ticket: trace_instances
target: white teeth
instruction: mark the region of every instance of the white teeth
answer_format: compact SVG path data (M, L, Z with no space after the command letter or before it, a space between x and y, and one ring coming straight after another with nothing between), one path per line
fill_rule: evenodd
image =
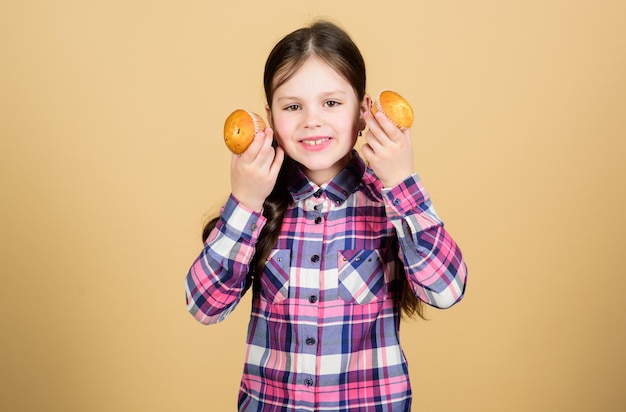
M313 140L308 140L302 141L302 143L313 146L316 145L323 143L331 139L327 138L319 138L321 139Z

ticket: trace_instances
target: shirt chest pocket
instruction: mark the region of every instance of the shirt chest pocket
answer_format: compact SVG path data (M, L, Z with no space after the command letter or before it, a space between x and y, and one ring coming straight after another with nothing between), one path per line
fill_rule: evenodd
M338 292L340 297L347 302L358 304L365 304L375 300L384 298L387 292L385 270L385 266L380 250L344 250L338 252Z
M278 303L284 300L288 297L289 287L290 261L290 250L273 250L268 258L262 274L260 278L262 293L269 302Z

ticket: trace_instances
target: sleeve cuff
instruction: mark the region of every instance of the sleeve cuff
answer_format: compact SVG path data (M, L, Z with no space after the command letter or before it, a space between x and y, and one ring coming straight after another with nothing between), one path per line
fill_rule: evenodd
M423 185L418 174L414 173L399 184L391 188L385 188L381 191L387 207L388 218L401 218L413 213L417 213L428 210L431 206L430 197Z
M241 203L231 194L228 199L221 213L219 225L223 227L222 230L233 234L237 234L237 237L250 241L255 242L266 222L266 218L262 214L252 210Z

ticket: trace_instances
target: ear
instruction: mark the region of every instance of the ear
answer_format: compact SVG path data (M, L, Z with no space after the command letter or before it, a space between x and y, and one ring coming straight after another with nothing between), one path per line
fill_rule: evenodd
M360 105L359 112L359 128L360 130L364 130L366 126L365 120L363 119L363 115L371 109L372 101L370 95L366 94L365 95Z
M273 123L271 114L271 110L268 104L265 107L266 112L266 116L268 123L269 127L273 129Z

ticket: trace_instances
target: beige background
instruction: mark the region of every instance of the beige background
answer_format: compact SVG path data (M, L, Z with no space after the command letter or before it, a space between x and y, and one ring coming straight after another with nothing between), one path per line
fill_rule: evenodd
M224 117L237 107L263 111L262 72L265 57L279 37L321 15L341 23L359 44L368 64L369 92L392 87L412 101L418 116L413 130L418 168L443 219L463 250L471 272L465 301L448 311L429 310L430 322L405 322L402 337L411 370L416 411L625 411L626 407L626 313L624 301L626 82L626 2L589 0L340 2L335 0L247 2L179 1L23 1L3 1L0 7L0 152L1 166L0 411L234 411L242 363L249 299L221 325L203 327L185 312L183 285L185 273L200 250L200 226L229 194L229 156L220 138Z

